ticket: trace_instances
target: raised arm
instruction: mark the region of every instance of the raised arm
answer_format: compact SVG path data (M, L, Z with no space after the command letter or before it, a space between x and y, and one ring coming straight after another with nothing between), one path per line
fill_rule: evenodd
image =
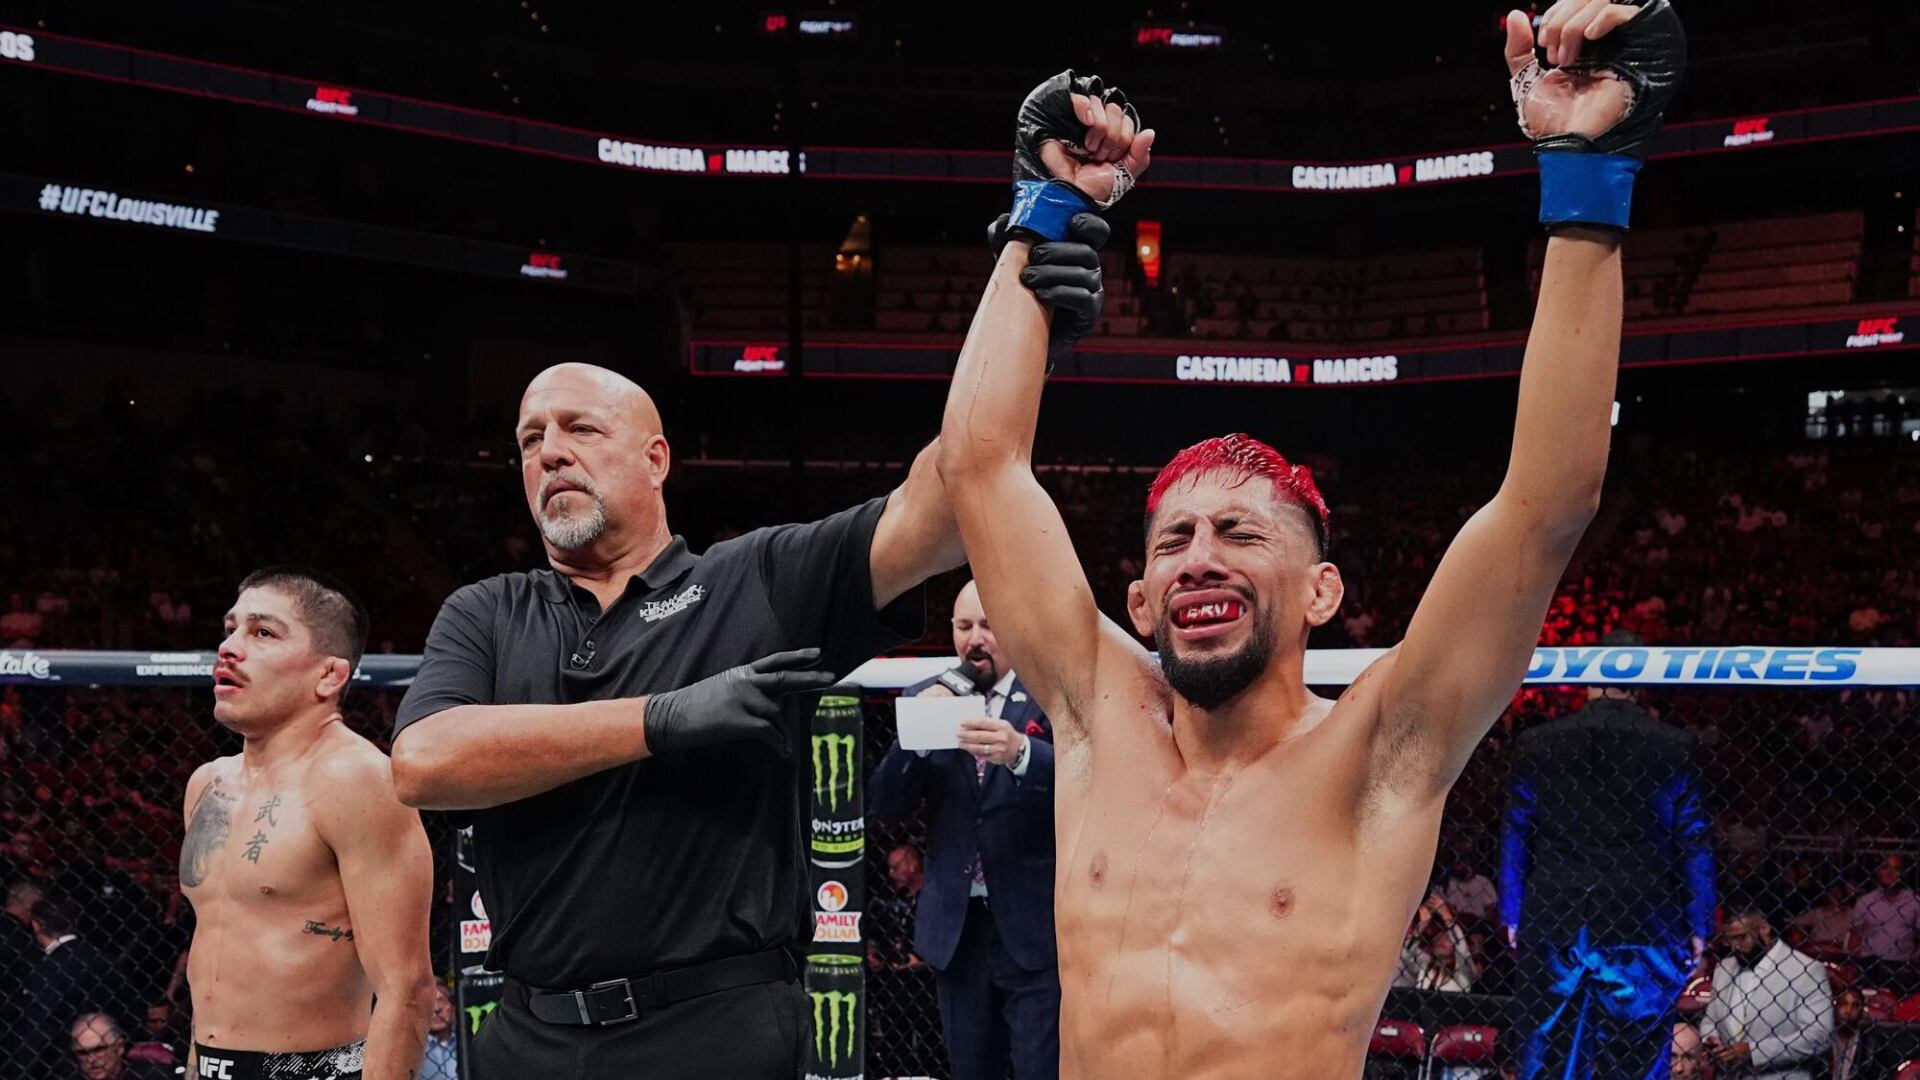
M906 480L892 493L874 531L869 558L875 608L882 608L928 578L961 565L965 560L960 534L937 466L938 440L917 453Z
M434 995L428 936L433 873L431 851L417 812L401 804L394 793L386 758L369 745L334 755L318 767L324 794L315 801L315 826L334 854L349 911L349 935L322 942L322 947L355 949L376 998L365 1044L366 1080L414 1080L422 1060Z
M1060 513L1032 473L1030 456L1044 377L1048 321L1044 310L1018 279L1028 262L1029 242L1017 239L1003 249L960 354L943 419L939 464L984 607L993 613L995 633L1050 716L1073 725L1093 686L1102 619Z
M1631 183L1684 63L1684 41L1667 0L1639 7L1586 0L1563 0L1548 11L1540 42L1559 68L1543 75L1535 61L1535 38L1524 14L1509 14L1506 52L1525 131L1534 138L1542 174L1541 220L1551 231L1532 330L1523 360L1512 448L1505 478L1496 496L1468 521L1446 552L1387 670L1381 693L1378 766L1413 800L1442 797L1522 680L1549 601L1598 502L1607 461L1622 316L1620 237L1626 226Z
M1048 358L1049 318L1042 304L1066 267L1051 264L1056 247L1064 256L1069 245L1042 244L1035 256L1032 240L1067 236L1069 220L1104 236L1104 224L1071 211L1093 209L1087 196L1109 203L1146 167L1153 132L1138 131L1122 97L1068 72L1044 84L1023 105L1016 168L1034 178L1018 184L1013 238L1003 247L960 354L942 420L939 465L984 607L992 612L996 634L1063 738L1084 732L1084 712L1107 654L1140 648L1102 617L1058 510L1032 473L1031 452ZM1086 160L1070 158L1060 146L1063 139L1087 148Z

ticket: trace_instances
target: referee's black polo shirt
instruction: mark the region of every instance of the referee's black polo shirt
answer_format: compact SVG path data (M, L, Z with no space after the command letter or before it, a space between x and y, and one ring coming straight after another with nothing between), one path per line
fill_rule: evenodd
M789 701L786 716L793 753L784 760L753 742L644 760L579 779L538 796L471 813L478 878L493 930L488 966L533 986L567 989L811 940L806 854L809 695ZM825 668L841 675L902 638L893 626L918 634L922 617L917 589L882 613L874 611L869 559L872 536L887 499L883 497L813 523L760 529L693 556L678 536L603 615L591 594L550 570L501 575L460 589L446 601L428 637L422 667L399 708L394 732L447 708L471 704L567 703L638 696L678 688L771 653L819 645Z

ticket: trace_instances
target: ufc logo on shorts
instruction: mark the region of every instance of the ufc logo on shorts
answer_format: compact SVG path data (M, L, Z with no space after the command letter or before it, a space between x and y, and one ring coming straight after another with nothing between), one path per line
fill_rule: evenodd
M212 1078L212 1080L233 1080L233 1068L235 1063L231 1060L206 1057L202 1056L198 1062L198 1076L202 1078Z

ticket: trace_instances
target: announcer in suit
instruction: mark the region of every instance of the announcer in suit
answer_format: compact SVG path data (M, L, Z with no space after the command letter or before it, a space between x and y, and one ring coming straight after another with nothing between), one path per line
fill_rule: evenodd
M1638 705L1629 690L1590 688L1588 705L1571 715L1549 720L1519 735L1502 837L1501 911L1517 956L1517 986L1521 1004L1521 1078L1663 1080L1669 1075L1671 1010L1713 929L1714 907L1711 820L1689 733L1661 722ZM1607 645L1639 646L1632 634L1608 634Z
M916 952L935 972L939 1007L953 1080L1036 1080L1057 1078L1059 990L1054 929L1054 758L1050 722L1025 690L1000 650L971 581L955 599L952 625L957 668L905 690L904 695L984 695L986 718L963 722L960 750L918 751L892 747L871 778L869 812L878 819L901 819L926 799L928 830L923 886L916 909L914 940Z

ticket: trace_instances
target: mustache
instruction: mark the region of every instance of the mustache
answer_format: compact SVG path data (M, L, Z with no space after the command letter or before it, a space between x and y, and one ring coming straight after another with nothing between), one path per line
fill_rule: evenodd
M591 480L583 475L560 472L552 475L543 480L537 494L538 502L544 507L554 486L563 482L591 497L598 498L599 494Z

